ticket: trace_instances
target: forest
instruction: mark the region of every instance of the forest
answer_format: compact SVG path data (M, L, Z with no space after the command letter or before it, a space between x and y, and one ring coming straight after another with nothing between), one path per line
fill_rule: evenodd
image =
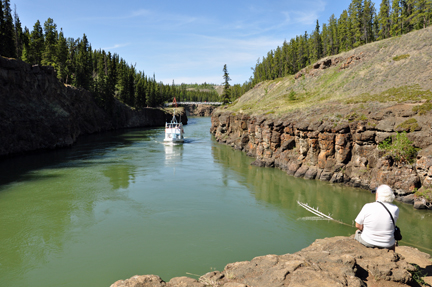
M110 108L115 98L134 108L153 107L160 106L176 97L178 101L208 101L219 102L219 96L215 90L204 89L188 89L188 85L184 84L176 85L173 80L172 85L157 82L154 74L150 76L141 71L136 70L135 65L129 64L117 54L98 49L93 49L85 34L80 38L76 39L65 36L62 29L58 30L54 20L49 18L42 24L38 19L31 30L25 26L23 29L15 5L13 14L9 0L0 0L0 55L10 58L16 58L33 65L52 65L57 72L57 77L62 83L91 91L100 105L106 109Z
M56 69L58 78L62 83L90 90L103 107L109 107L114 97L132 107L138 108L159 106L175 97L180 101L220 101L220 97L214 89L208 89L208 84L196 85L177 84L173 81L172 85L157 82L154 74L150 76L141 71L136 70L135 65L129 64L117 54L112 54L101 49L93 49L85 34L81 38L75 39L65 36L62 29L59 30L51 17L42 24L37 20L31 31L26 27L22 28L16 9L12 13L9 0L0 0L0 55L7 57L20 59L30 64L51 65ZM432 12L432 0L382 0L378 12L372 0L352 0L347 9L337 18L334 14L321 26L317 19L315 30L285 41L280 46L258 59L253 69L253 75L243 84L228 85L230 101L234 101L261 81L270 80L294 74L323 57L339 54L368 43L402 35L414 30L425 28L431 24ZM197 85L202 87L190 88Z

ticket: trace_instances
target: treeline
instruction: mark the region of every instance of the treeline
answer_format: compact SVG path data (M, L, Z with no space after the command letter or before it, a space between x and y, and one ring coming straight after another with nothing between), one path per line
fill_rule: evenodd
M177 101L192 102L220 102L220 96L214 88L214 84L209 84L205 82L202 84L184 84L184 83L176 88L181 91Z
M271 80L293 74L323 57L334 55L344 52L368 43L408 33L431 25L432 13L432 0L407 0L403 1L397 0L382 0L378 13L371 0L352 0L347 10L345 9L337 19L333 13L328 22L320 26L317 19L315 31L297 36L289 41L284 41L282 46L268 52L262 59L258 59L253 71L253 76L242 85L235 85L231 89L237 89L235 93L231 93L233 99L245 93L260 81Z
M100 50L93 50L85 34L80 38L76 39L65 36L61 28L59 32L52 18L47 19L42 26L39 19L34 25L31 31L26 27L22 28L20 20L15 8L12 16L12 13L9 0L0 0L0 55L11 58L20 59L30 64L51 65L56 69L58 78L62 83L92 91L100 105L107 109L111 109L115 97L128 105L136 108L161 106L165 101L172 101L173 97L177 97L177 100L189 100L214 101L216 93L209 93L193 91L189 91L182 85L169 85L156 81L155 75L149 76L142 71L137 71L135 65L129 64L117 54Z

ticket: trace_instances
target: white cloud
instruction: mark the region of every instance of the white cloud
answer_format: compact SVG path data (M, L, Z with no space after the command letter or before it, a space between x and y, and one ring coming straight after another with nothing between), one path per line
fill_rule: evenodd
M106 51L114 49L123 47L128 46L131 44L129 43L125 43L123 44L115 44L115 45L110 47L102 48L102 50L106 50Z

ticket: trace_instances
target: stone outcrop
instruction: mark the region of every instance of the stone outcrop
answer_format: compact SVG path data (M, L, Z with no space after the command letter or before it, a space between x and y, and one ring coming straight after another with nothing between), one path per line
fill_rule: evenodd
M372 189L381 184L387 184L395 190L399 199L409 203L419 202L415 208L431 208L430 204L420 204L420 200L414 198L413 193L418 189L432 187L432 112L420 115L413 111L413 106L408 104L397 104L387 107L377 108L373 111L365 111L365 114L346 112L339 106L327 107L323 110L315 110L307 114L300 112L290 114L282 118L276 119L266 116L253 116L228 112L213 113L211 131L218 141L230 145L236 149L244 151L249 155L256 158L255 165L269 167L278 167L293 176L347 184L356 187ZM422 149L413 164L402 164L397 162L383 150L378 148L378 145L399 131L408 131L408 137L415 147ZM338 110L338 114L328 118L329 110ZM407 121L416 125L406 125Z
M207 117L211 116L213 112L216 108L217 107L213 105L199 104L195 104L191 105L185 105L184 107L188 116L192 116Z
M18 60L0 57L0 157L20 153L44 149L68 146L74 143L80 135L124 128L163 126L165 122L171 120L171 116L165 112L159 109L148 108L140 110L134 110L114 99L110 109L104 109L99 106L91 93L85 90L62 84L57 79L55 70L50 66L33 66ZM183 115L182 120L187 121L187 117Z
M385 249L367 248L356 241L351 237L335 237L317 240L307 248L293 254L260 256L248 261L239 262L228 264L222 272L216 271L210 272L202 276L197 280L186 277L173 278L168 282L163 281L160 277L153 275L135 276L126 280L120 280L111 285L111 287L163 287L174 287L178 286L191 287L219 286L223 287L282 286L354 286L413 286L413 273L416 269L411 263L416 263L424 270L431 267L430 256L411 247L397 247L396 252ZM409 261L401 254L407 254Z
M365 60L365 56L364 52L360 52L360 53L356 55L352 55L344 57L325 58L325 59L319 61L307 68L304 68L295 74L294 78L297 80L303 76L309 77L313 77L318 75L320 70L328 69L328 68L339 65L341 63L339 70L347 69L358 64Z

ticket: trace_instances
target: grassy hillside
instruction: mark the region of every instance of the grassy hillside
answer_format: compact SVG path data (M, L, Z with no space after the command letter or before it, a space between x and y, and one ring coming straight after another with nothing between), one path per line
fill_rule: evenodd
M365 109L391 105L395 103L415 103L420 104L432 99L432 27L424 29L400 36L365 45L350 51L330 57L324 58L302 70L298 74L260 83L225 109L231 111L255 115L264 114L272 114L279 116L299 109L311 111L319 107L337 108L362 105Z

